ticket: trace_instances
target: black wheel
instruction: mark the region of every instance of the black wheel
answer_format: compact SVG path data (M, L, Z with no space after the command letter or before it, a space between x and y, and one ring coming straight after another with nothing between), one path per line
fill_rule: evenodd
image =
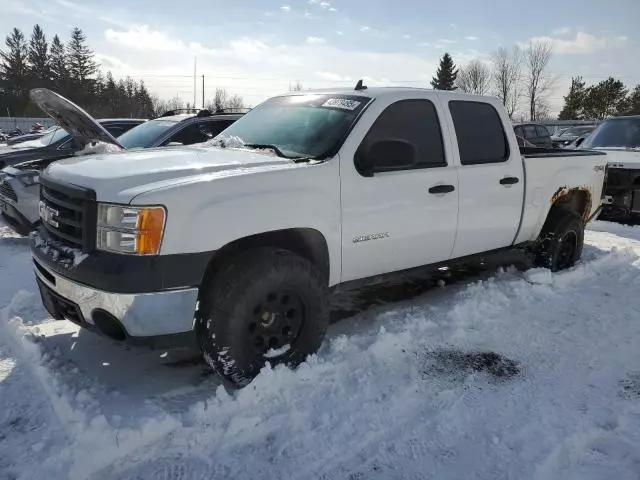
M535 264L540 267L548 268L553 271L557 271L569 268L581 257L584 240L584 224L582 218L578 215L571 212L561 211L549 217L539 238Z
M261 248L240 255L225 263L211 281L201 289L195 327L200 347L208 364L227 381L239 386L245 386L256 376L267 361L273 365L281 363L294 367L320 347L329 322L328 295L327 283L320 273L309 261L289 251L271 248Z

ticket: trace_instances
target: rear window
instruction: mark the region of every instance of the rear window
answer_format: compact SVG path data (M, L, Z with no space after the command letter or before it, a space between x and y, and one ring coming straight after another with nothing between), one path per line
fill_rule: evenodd
M551 136L545 126L536 126L537 136L540 137L544 137Z
M470 165L503 162L507 160L509 155L509 150L502 122L497 111L489 103L466 101L450 101L449 106L455 129L461 161L462 165Z

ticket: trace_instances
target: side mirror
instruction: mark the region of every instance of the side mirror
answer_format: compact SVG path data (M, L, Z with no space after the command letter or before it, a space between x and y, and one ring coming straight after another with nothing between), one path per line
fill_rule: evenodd
M368 150L360 151L356 153L355 165L360 174L364 176L373 176L374 173L392 170L399 170L411 168L415 165L417 155L413 145L403 140L381 140L372 144Z

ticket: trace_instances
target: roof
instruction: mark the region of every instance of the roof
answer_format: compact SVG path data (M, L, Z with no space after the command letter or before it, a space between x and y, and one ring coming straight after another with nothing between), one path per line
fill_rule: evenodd
M145 122L149 120L147 119L125 118L102 118L96 120L100 123L124 122Z
M164 117L164 116L157 117L148 121L162 121L178 123L191 118L195 118L198 116L195 114L177 114ZM239 118L244 115L241 113L215 113L209 116L197 117L203 120L212 120L228 118Z

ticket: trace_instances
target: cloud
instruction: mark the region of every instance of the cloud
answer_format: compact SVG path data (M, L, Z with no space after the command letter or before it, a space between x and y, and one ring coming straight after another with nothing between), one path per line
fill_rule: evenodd
M401 37L404 39L411 39L411 35L407 34L405 34Z
M465 39L471 41L477 41L479 38L475 36L466 36Z
M362 32L366 32L372 29L368 26L361 26L359 30Z
M457 28L457 24L453 23L451 23L448 25L452 28Z
M307 19L312 19L316 17L311 13L307 11L305 11L304 16Z
M587 54L622 46L626 44L628 40L627 36L605 37L599 38L584 32L577 32L574 38L566 39L553 38L548 36L536 37L531 38L531 42L535 43L540 42L548 42L552 45L554 52L562 54Z
M340 31L339 31L334 32L339 36L344 36L344 32Z
M288 5L284 5L280 7L280 10L285 13L287 13L291 11L291 7Z
M332 12L337 12L337 9L333 7L330 7L328 10Z
M134 25L127 30L119 31L108 29L105 32L105 39L109 42L139 50L178 51L184 49L185 45L181 40L170 37L167 33L156 30L147 25Z
M438 42L441 44L449 45L456 44L457 42L456 40L448 39L438 39Z
M325 39L323 38L311 36L310 36L306 38L306 43L309 44L322 44L326 43Z
M308 0L308 3L319 7L322 9L330 9L331 7L331 3L325 0Z
M108 70L117 71L126 71L131 68L128 64L116 57L99 53L95 53L94 57L97 62L104 68Z

